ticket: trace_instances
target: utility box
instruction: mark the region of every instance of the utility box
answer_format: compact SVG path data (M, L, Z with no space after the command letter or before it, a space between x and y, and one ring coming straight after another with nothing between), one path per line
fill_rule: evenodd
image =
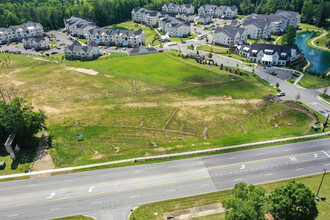
M313 125L312 128L315 132L316 131L320 130L320 127L317 125Z
M7 164L3 161L0 161L0 169L5 169L6 165Z

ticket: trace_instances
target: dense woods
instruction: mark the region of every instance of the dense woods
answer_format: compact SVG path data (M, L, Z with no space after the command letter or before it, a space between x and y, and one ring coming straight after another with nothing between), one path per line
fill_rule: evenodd
M240 14L263 13L267 14L275 12L277 9L292 10L297 11L302 14L302 21L319 26L328 27L330 22L328 20L330 15L330 1L324 0L259 0L169 0L0 0L0 27L7 27L11 25L21 24L29 20L40 23L44 26L46 30L60 28L64 26L63 22L63 18L73 16L80 16L84 18L89 18L93 20L100 26L105 26L131 19L131 10L135 7L149 6L155 10L161 10L162 5L166 2L174 2L178 4L188 3L192 2L195 6L196 10L202 5L207 3L219 5L237 5Z

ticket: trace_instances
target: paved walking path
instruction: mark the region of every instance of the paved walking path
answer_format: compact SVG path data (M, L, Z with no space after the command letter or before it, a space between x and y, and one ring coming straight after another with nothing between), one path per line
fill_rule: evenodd
M313 46L322 50L325 50L330 51L330 49L323 47L318 46L314 44L315 40L317 40L326 35L328 33L325 31L323 32L325 33L315 38L311 41L311 43Z

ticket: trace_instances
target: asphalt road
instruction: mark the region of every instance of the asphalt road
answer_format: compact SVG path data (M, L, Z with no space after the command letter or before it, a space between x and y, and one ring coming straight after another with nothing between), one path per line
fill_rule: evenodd
M0 219L46 219L84 213L100 219L126 219L129 212L132 208L140 204L194 195L232 188L238 182L242 181L255 184L314 174L323 172L323 168L330 169L330 138L305 142L223 154L151 164L139 165L134 166L68 174L0 183ZM330 184L327 177L324 184Z

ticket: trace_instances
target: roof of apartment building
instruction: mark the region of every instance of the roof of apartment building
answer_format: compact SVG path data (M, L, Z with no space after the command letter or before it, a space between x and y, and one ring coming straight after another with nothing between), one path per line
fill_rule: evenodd
M22 41L23 43L24 41L30 43L34 42L40 44L44 42L48 42L47 41L45 38L41 37L25 37L27 38L23 38Z
M41 26L41 27L43 26L39 23L29 21L20 25L16 25L10 26L7 28L0 28L0 33L3 32L12 32L20 29L26 31L30 31L37 28L37 26Z
M203 5L198 9L203 9L207 11L208 10L213 9L211 10L215 10L219 7L216 5L205 4Z
M176 4L171 2L172 3L165 3L164 6L168 7L166 8L173 7L177 7L181 8L186 7L184 8L189 8L193 7L193 4L192 3L179 5Z
M98 45L95 43L94 42L86 46L81 44L79 41L75 41L74 43L66 47L66 50L68 50L72 52L80 52L82 51L86 53L90 53L93 49L97 48L98 50Z
M277 9L276 14L282 14L286 16L287 17L295 17L299 16L299 13L294 11L288 11L282 10L278 10Z
M90 30L89 29L89 34L92 35L119 35L124 34L128 36L129 37L134 35L135 36L139 35L143 33L143 30L141 29L137 30L119 29L112 28L112 29L96 27Z
M223 27L219 27L215 30L214 34L222 32L223 33L232 38L234 38L236 35L238 31L241 36L244 33L245 29L243 28L238 27L230 25L224 25Z
M152 11L150 7L136 7L138 8L133 8L132 11L135 12L140 12L140 13Z
M246 26L252 24L262 29L264 29L266 25L269 25L271 21L269 20L268 15L258 14L254 14L254 13L250 15L249 15L245 20L243 25Z
M138 46L140 47L134 48L130 51L130 55L137 55L141 53L157 53L157 49L156 49L152 47L145 47L142 45Z
M65 25L66 24L70 26L76 26L80 28L88 26L96 26L96 23L89 19L84 19L80 17L72 17L68 18L64 18Z
M295 50L298 55L299 53L300 55L301 51L297 45L287 46L278 45L268 44L253 44L251 45L243 45L239 46L239 50L243 52L248 53L250 57L256 57L257 55L260 51L263 51L263 53L269 55L273 55L276 53L278 53L281 59L285 59L289 58L292 54L293 51L291 50Z
M179 18L172 17L172 16L167 15L163 17L162 16L161 20L166 23L171 25L173 27L177 27L183 25L190 26L190 23Z
M229 8L233 11L237 10L237 9L236 5L228 6L219 6L215 5L205 4L201 6L200 9L202 8L202 9L206 10L206 11L211 9L213 10L217 10L217 9L221 11L225 11L228 7Z

